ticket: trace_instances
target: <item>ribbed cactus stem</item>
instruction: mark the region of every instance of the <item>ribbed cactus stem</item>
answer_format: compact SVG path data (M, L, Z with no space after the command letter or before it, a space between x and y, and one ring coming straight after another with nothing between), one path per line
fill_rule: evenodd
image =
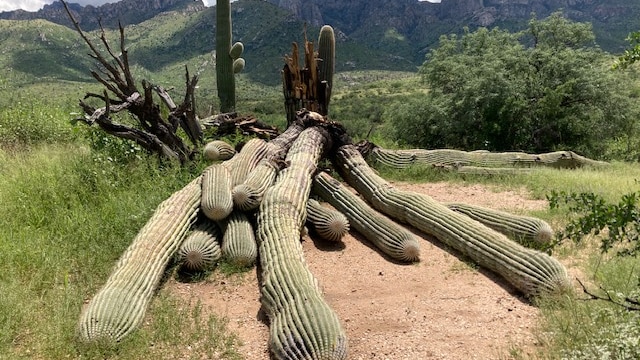
M182 189L172 195L158 206L152 216L134 239L132 243L121 257L105 284L92 299L80 316L78 331L80 339L87 342L100 340L119 341L138 327L141 323L147 308L170 260L181 245L187 232L197 218L201 195L200 176Z
M204 148L204 155L206 159L214 161L225 160L231 159L235 154L235 149L231 145L224 141L220 140L215 140L206 144Z
M325 25L321 28L318 40L318 79L320 83L318 93L320 109L320 113L323 115L328 115L329 106L333 84L333 78L335 70L335 35L332 27L328 25Z
M202 211L210 220L219 221L227 217L233 209L231 174L227 166L223 163L211 165L204 170L202 176L202 198L201 205Z
M572 168L584 166L599 166L606 165L606 163L589 159L570 151L559 151L541 154L531 154L520 152L508 152L496 153L482 150L469 152L451 149L438 149L428 150L422 149L390 150L375 146L371 152L372 160L387 166L397 168L402 168L417 164L427 165L450 166L457 168L468 167L484 167L488 168L545 166L563 168Z
M261 161L255 169L251 172L243 183L234 187L232 191L232 195L235 208L245 211L253 210L258 208L266 191L275 181L279 168L277 165L270 161Z
M375 210L368 204L327 173L321 172L314 179L314 192L346 216L354 230L362 234L380 250L394 259L406 262L414 262L419 260L420 246L414 235L379 212Z
M240 267L248 267L254 265L257 258L257 246L253 227L248 217L241 211L235 210L225 219L223 227L224 233L222 243L222 253L224 257L228 262Z
M349 231L350 225L348 220L345 215L338 211L324 206L316 200L310 198L307 203L307 216L306 221L311 227L322 239L334 242L340 241Z
M244 66L244 59L240 58L243 48L242 44L236 43L232 48L232 32L231 9L230 0L216 0L216 79L218 92L218 96L220 100L220 112L226 113L235 111L235 104L236 98L234 69L239 72ZM238 60L242 59L242 65L234 65Z
M220 232L216 224L212 221L202 221L196 225L183 242L177 253L177 263L189 271L202 271L209 270L222 256L222 252L219 244L220 240Z
M555 259L541 252L523 247L499 233L464 215L454 212L426 195L398 190L377 175L366 163L358 151L351 144L340 147L337 153L337 162L342 175L347 181L352 186L376 208L389 216L436 237L448 246L462 253L479 265L494 272L502 277L517 289L528 296L535 296L540 294L565 292L572 287L564 266Z
M222 163L230 169L232 188L244 182L249 174L267 154L269 148L267 144L263 139L253 138L246 143L239 152L238 154L231 159Z
M286 158L290 165L279 173L276 183L267 191L258 213L257 235L262 273L261 299L270 321L270 334L269 345L275 359L295 360L300 359L327 360L345 359L347 354L347 343L346 336L335 313L324 300L316 280L305 263L299 234L305 218L306 203L310 192L312 175L316 170L317 163L329 139L328 132L315 127L304 131L294 143Z
M523 245L531 247L539 247L550 243L553 237L553 230L548 223L540 219L534 217L518 215L474 205L458 203L450 203L445 204L449 209L467 216L474 220L478 221L486 226L506 235L512 239Z

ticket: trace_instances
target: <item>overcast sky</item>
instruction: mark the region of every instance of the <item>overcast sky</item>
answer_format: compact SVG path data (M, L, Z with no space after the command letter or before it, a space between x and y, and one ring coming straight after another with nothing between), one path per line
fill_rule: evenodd
M42 8L46 4L50 4L54 2L54 0L0 0L0 11L9 11L18 9L22 9L28 11L36 11ZM68 3L77 3L81 5L92 5L96 6L108 3L118 2L120 0L69 0ZM215 4L215 0L202 0L208 6ZM427 1L440 4L441 0L417 0L420 1Z

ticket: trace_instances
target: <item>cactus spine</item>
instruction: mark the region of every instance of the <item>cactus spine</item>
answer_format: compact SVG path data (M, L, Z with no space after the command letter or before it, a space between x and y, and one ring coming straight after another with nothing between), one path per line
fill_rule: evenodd
M323 360L337 360L346 358L347 350L347 340L336 314L323 299L318 284L305 263L300 238L300 230L304 223L306 202L310 192L312 175L315 171L323 149L329 140L329 136L324 130L314 127L302 132L291 148L286 159L291 165L281 171L275 183L266 193L258 213L257 235L262 273L261 300L270 320L270 334L269 345L275 359L300 360L304 359Z
M202 195L201 208L203 213L211 220L218 221L227 217L233 209L232 189L231 180L231 175L227 166L224 163L220 164L215 164L210 166L203 171L202 178Z
M516 215L501 211L490 209L475 205L456 203L445 204L449 209L467 216L474 220L478 221L486 226L506 235L512 239L525 246L538 247L550 243L553 236L553 231L548 223L540 219L532 217Z
M138 327L142 321L153 294L162 277L168 263L180 246L187 232L197 217L201 195L200 176L182 189L175 193L159 205L152 216L134 239L132 243L121 257L105 284L94 297L80 316L78 331L80 339L84 341L93 341L101 339L119 341Z
M177 261L181 266L190 271L204 271L210 269L217 261L221 259L222 254L219 242L220 235L219 230L215 223L211 221L203 221L195 226L191 233L187 236L177 253Z
M408 262L414 262L419 260L420 245L414 235L374 209L332 177L325 173L319 173L314 179L314 191L341 212L346 215L354 229L363 235L384 253L397 260Z
M241 71L244 67L245 61L241 56L244 48L242 43L238 42L232 45L232 32L231 9L230 0L216 0L216 76L218 92L218 96L220 100L220 112L225 113L235 111L235 103L236 99L235 86L235 74Z
M215 140L206 144L204 150L204 155L206 159L214 161L231 159L235 154L235 149L231 145L224 141L219 140Z
M318 40L318 72L319 88L318 93L319 101L319 113L323 115L328 115L329 106L331 94L333 87L333 77L335 70L335 37L333 28L329 25L325 25L321 28Z
M257 256L257 247L253 227L246 215L243 212L236 210L227 218L224 227L224 233L222 243L222 252L225 259L236 266L245 267L251 266L255 263Z
M326 207L320 204L317 200L309 199L307 203L307 216L306 221L322 239L334 242L340 241L349 231L350 225L348 219L340 212Z
M338 150L337 159L344 178L377 209L402 222L407 223L422 231L434 236L447 245L461 252L479 265L500 275L517 289L528 296L536 296L540 294L564 292L570 289L571 285L565 268L555 259L541 252L526 248L510 240L505 236L463 215L450 210L445 206L422 194L400 191L378 176L366 163L358 151L351 145L345 145Z

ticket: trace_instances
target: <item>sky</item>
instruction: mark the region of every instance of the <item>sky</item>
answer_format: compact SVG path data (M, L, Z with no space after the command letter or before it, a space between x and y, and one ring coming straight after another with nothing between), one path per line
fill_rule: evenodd
M0 11L10 11L20 9L28 11L36 11L42 8L46 4L51 4L55 0L0 0ZM68 3L77 3L84 6L89 5L98 6L107 3L111 3L118 2L118 0L69 0ZM215 0L202 0L207 7L215 4ZM442 0L417 0L420 1L426 1L434 3L440 3Z

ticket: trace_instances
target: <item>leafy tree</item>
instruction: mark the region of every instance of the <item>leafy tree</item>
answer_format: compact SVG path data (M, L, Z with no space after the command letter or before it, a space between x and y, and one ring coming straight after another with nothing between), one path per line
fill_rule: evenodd
M467 28L462 35L441 36L439 46L430 52L420 70L424 84L430 89L429 97L390 108L385 117L393 119L396 138L410 145L422 147L446 147L466 149L486 149L494 151L518 150L532 152L543 152L561 148L578 151L588 156L596 156L602 153L605 138L613 138L624 131L630 102L618 84L618 74L612 73L606 65L607 55L595 46L591 24L570 22L558 12L543 20L531 19L527 29L516 34L504 30L480 28L472 33Z
M625 50L624 54L617 59L619 60L614 63L614 69L625 69L632 64L640 60L640 31L630 33L627 39L630 44L629 48Z

